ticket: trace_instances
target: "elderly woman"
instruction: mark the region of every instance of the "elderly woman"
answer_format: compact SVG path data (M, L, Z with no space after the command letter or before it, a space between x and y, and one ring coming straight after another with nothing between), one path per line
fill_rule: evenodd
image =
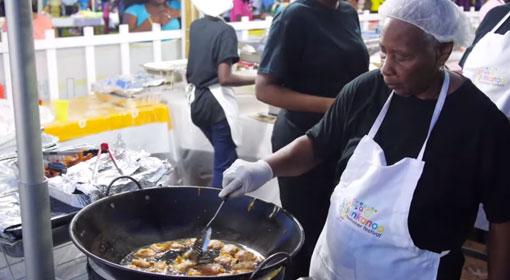
M123 23L128 24L130 32L136 32L151 31L153 22L161 25L161 30L172 30L180 28L180 0L146 0L144 3L134 4L125 9L123 16Z
M478 205L481 201L491 222L489 248L489 279L510 279L510 188L507 175L510 168L510 123L492 102L465 77L445 70L443 66L450 54L455 43L467 44L467 20L450 0L388 0L379 8L385 22L380 43L383 55L382 69L364 74L345 86L332 107L320 122L301 137L268 158L254 163L237 161L224 173L226 185L220 195L234 197L254 190L274 176L295 176L307 171L322 161L331 158L339 159L340 181L331 197L328 217L312 256L310 275L316 279L424 279L459 279L463 263L461 247L472 227L477 213Z

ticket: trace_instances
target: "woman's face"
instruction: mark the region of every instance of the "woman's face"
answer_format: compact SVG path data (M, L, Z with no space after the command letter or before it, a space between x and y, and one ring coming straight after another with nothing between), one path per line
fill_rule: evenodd
M420 94L429 88L432 84L437 75L439 67L444 63L440 57L438 50L438 43L427 34L417 27L408 23L394 19L388 19L385 23L380 41L382 66L381 67L381 72L388 87L394 90L397 94L405 96Z

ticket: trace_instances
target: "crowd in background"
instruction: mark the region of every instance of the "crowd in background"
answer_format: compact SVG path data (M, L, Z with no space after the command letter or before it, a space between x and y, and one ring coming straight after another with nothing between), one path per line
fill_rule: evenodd
M103 14L104 26L97 33L109 33L114 26L110 25L110 12L118 12L120 23L128 24L130 32L139 32L150 31L153 23L159 23L163 30L177 30L181 28L181 0L103 0L99 1L81 0L43 0L43 10L38 10L37 0L32 0L34 39L44 39L46 30L54 28L51 17L69 16L77 12L94 10ZM236 22L245 17L251 20L264 19L268 16L274 17L295 0L233 0L233 8L220 16L227 22ZM507 0L452 0L466 11L473 9L480 12L480 21L483 20L488 11L509 1ZM376 14L384 0L342 0L349 3L358 10L367 10ZM0 17L5 16L4 0L0 0ZM0 23L1 30L7 31L7 26ZM67 36L59 33L56 36ZM78 29L75 33L80 34Z
M240 0L234 2L242 2L249 3L253 10L253 14L256 15L274 14L279 11L288 4L289 0ZM481 9L483 5L487 4L490 6L504 4L505 0L452 0L458 5L464 8L465 11L469 11L473 6L476 11ZM372 12L378 12L380 6L385 0L343 0L352 4L356 9L369 10Z

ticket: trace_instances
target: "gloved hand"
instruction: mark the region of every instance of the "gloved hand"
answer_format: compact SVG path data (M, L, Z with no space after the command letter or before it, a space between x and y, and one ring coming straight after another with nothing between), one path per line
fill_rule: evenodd
M256 162L250 162L238 159L223 173L223 189L219 194L219 198L224 199L227 197L238 197L246 193L253 192L273 178L273 172L270 166L266 161L260 160Z

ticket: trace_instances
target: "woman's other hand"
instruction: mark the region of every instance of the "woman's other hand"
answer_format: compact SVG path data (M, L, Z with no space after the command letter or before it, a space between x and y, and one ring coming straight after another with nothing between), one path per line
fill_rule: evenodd
M161 25L164 25L168 23L171 19L180 17L180 11L173 9L169 8L164 10L153 16L151 16L153 20L153 22L158 23Z

